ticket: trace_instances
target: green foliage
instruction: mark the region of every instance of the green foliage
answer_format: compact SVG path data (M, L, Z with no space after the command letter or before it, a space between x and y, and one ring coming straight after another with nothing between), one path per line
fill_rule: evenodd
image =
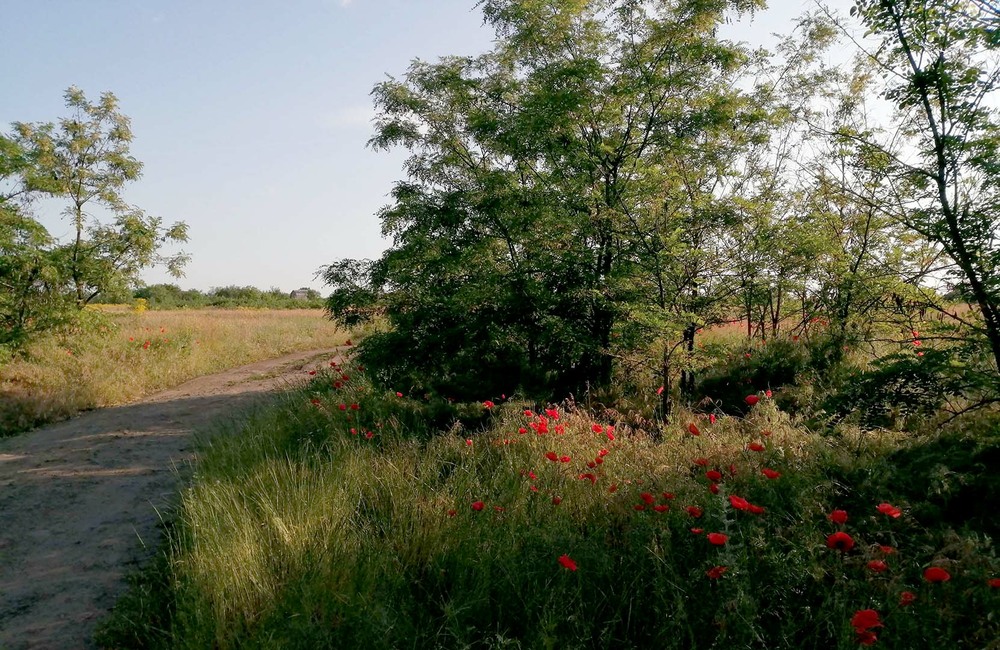
M205 292L194 289L182 290L179 286L172 284L154 284L134 291L129 297L129 302L133 299L146 299L151 309L195 309L207 307L227 308L272 309L315 309L324 307L324 303L317 291L309 290L307 299L297 299L277 287L264 291L251 286L237 286L217 287Z
M409 149L408 180L396 184L392 204L381 212L384 233L393 238L393 247L377 262L340 261L325 269L334 291L327 305L335 316L360 321L384 314L391 330L367 338L361 357L388 381L444 394L509 392L518 386L554 398L612 384L616 358L663 338L665 350L689 323L692 311L713 308L724 294L715 247L723 223L734 218L732 209L713 191L722 178L736 173L728 166L739 147L762 133L763 114L756 102L734 88L750 53L715 36L715 29L729 10L749 9L758 3L694 3L655 9L636 2L490 2L481 4L487 21L499 36L493 51L475 58L447 57L436 63L414 62L404 79L384 81L373 90L379 119L372 147ZM615 337L618 328L630 323L644 331Z

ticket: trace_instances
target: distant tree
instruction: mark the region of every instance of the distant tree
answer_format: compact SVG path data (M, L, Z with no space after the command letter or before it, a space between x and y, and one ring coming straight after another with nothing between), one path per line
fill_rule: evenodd
M71 86L64 95L71 116L60 120L58 126L51 123L14 123L16 143L28 154L31 164L22 170L26 191L66 200L68 204L65 213L74 227L74 238L53 248L54 261L62 270L80 308L105 291L119 291L131 284L137 284L140 270L154 264L164 263L173 275L179 276L187 257L182 254L162 257L158 252L165 243L187 241L187 227L182 221L166 227L160 218L150 216L140 209L125 202L122 192L126 184L139 178L143 166L129 152L132 135L129 118L118 111L118 99L110 92L103 93L99 102L91 104L80 89ZM112 216L109 222L102 221L90 208L101 208Z

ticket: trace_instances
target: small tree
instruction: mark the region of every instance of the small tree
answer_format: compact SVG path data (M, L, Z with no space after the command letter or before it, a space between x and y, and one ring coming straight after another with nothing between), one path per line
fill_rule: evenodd
M163 244L187 241L187 227L182 221L165 228L160 218L150 216L137 207L128 205L121 194L125 185L139 178L143 165L128 152L132 137L129 118L118 111L118 99L110 92L103 93L98 103L89 103L82 90L72 86L65 93L66 106L74 112L71 117L61 119L58 128L53 123L15 123L16 142L28 155L32 163L22 170L25 190L67 200L66 214L74 226L74 240L55 247L53 261L62 271L79 307L85 306L105 290L121 290L125 285L137 283L140 269L163 262L174 276L179 276L188 256L181 254L165 257L157 253ZM102 222L90 211L92 207L102 208L112 216L110 223Z

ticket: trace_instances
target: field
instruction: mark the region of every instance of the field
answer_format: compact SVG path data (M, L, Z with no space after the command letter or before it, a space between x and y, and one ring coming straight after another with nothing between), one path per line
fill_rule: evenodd
M169 542L157 560L140 575L98 637L106 647L239 648L856 648L996 648L1000 633L1000 568L991 539L998 531L992 509L1000 493L997 479L978 470L1000 447L996 417L982 415L921 435L843 427L814 433L797 422L762 390L748 389L742 415L680 412L658 442L618 421L501 397L460 405L376 390L358 367L332 368L243 426L202 440L197 477L182 495L169 527Z
M162 389L174 386L194 377L300 350L330 348L344 342L348 334L323 316L322 310L195 310L132 312L120 309L113 311L88 310L78 326L45 334L29 346L24 357L0 361L0 435L10 435L93 408L125 404Z

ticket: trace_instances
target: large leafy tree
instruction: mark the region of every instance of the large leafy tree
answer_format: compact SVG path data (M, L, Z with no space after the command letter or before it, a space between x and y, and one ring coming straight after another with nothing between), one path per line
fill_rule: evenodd
M710 231L727 217L703 172L719 165L740 124L754 114L732 83L748 53L716 37L715 31L728 10L751 10L757 1L694 0L668 2L487 0L479 4L498 37L493 51L475 58L450 57L434 63L415 62L402 80L390 79L373 90L380 120L372 145L378 148L402 147L408 150L407 179L395 187L392 204L381 212L384 233L393 238L393 247L374 263L340 262L328 267L326 277L335 288L329 304L334 316L364 317L380 299L391 329L368 339L361 353L391 381L404 381L449 391L501 392L523 384L556 394L612 384L616 358L655 339L675 337L689 324L691 304L709 295Z

